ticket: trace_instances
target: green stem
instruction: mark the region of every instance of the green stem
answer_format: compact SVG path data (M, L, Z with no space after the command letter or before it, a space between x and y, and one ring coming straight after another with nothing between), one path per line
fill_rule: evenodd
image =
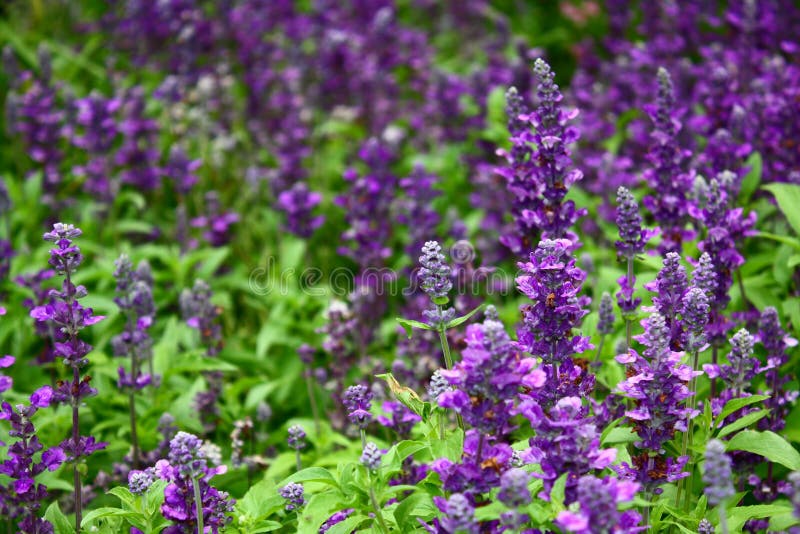
M724 503L720 503L718 507L719 525L722 534L729 534L729 530L727 522L726 512Z
M366 446L366 434L364 429L361 429L360 432L361 441L362 447L362 451Z
M694 424L690 419L687 423L687 431L683 433L681 452L681 456L685 456L689 453L689 460L687 464L689 467L689 477L682 479L679 484L677 490L675 504L677 508L679 506L681 494L685 488L686 494L684 503L685 509L688 509L692 487L692 482L693 462L689 450L693 441L693 432ZM690 383L690 395L687 402L690 409L693 409L696 405L696 377L692 376ZM699 355L698 351L694 351L692 361L692 370L696 371L698 364Z
M632 319L629 315L625 317L626 325L626 351L629 351L631 349L632 341ZM633 289L634 268L633 267L633 257L627 257L627 284L629 288Z
M296 466L298 472L302 469L301 456L300 451L298 448L296 451Z
M597 350L595 356L595 362L599 362L601 359L601 355L604 343L605 337L605 335L601 335Z
M193 488L195 500L196 512L197 520L198 534L203 534L204 532L203 514L202 497L200 494L199 480L197 478L193 478Z
M388 534L389 530L384 520L381 509L377 500L372 482L372 476L368 473L368 478L370 499L373 507L375 511L376 518L380 527L381 532Z
M438 331L444 357L445 363L447 370L452 369L453 365L452 357L450 351L445 329L443 324L439 327ZM463 431L464 427L463 419L460 414L457 414L458 427Z
M318 408L312 382L312 374L310 369L306 365L305 375L309 400L314 420L315 431L318 438L321 434L320 420Z

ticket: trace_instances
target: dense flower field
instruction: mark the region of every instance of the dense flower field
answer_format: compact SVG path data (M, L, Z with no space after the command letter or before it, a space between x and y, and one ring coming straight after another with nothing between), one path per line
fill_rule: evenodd
M30 533L473 533L800 532L800 349L800 4L793 0L608 0L533 2L502 0L7 0L0 7L2 57L0 159L0 531Z

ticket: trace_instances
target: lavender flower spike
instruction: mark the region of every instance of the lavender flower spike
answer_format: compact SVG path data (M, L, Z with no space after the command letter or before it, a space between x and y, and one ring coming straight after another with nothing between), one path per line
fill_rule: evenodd
M290 483L280 489L278 494L286 500L285 511L290 512L299 509L305 504L304 492L304 488L302 484Z
M723 443L716 439L712 439L706 444L705 461L705 470L703 476L703 481L706 485L705 492L709 505L714 506L725 503L724 501L735 494L735 492L732 481L732 466L731 458L725 454L725 447Z
M422 255L419 259L421 266L418 275L421 282L421 288L430 298L433 304L431 308L422 312L428 323L441 329L456 315L453 307L443 308L449 301L448 294L452 288L451 273L451 268L445 261L445 257L438 242L434 241L427 241L422 249Z
M619 256L623 258L632 258L643 253L646 244L656 232L642 228L642 218L638 204L635 198L627 188L620 186L617 192L617 203L616 222L619 232L620 239L615 243Z

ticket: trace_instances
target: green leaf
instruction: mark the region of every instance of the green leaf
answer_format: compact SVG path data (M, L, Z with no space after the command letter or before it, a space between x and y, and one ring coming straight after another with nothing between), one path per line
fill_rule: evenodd
M745 415L738 419L734 422L722 428L716 437L721 438L735 432L747 427L753 424L769 414L770 410L768 409L763 409Z
M789 245L796 249L800 250L800 240L791 237L760 231L756 234L760 237L762 237Z
M724 405L722 410L715 420L714 426L718 426L723 420L733 413L744 407L757 402L760 402L769 398L769 396L763 395L752 395L752 396L740 398L736 398L729 401Z
M761 155L757 152L753 152L747 160L746 165L749 169L748 173L743 177L739 195L740 205L744 205L756 190L761 181L763 164Z
M566 484L568 473L565 473L559 477L552 487L550 494L551 503L555 511L559 512L564 510L564 504Z
M408 520L405 518L415 517L419 517L425 520L435 517L438 513L438 509L434 504L431 496L426 493L418 492L405 498L397 507L394 511L394 515L396 522L401 525Z
M135 504L135 498L128 488L120 486L110 489L107 493L115 496L119 498L123 505L123 508L133 509Z
M639 439L638 435L633 432L629 427L618 427L611 430L602 440L602 444L631 443Z
M729 510L727 514L729 531L733 532L740 532L746 522L753 519L765 518L791 511L790 505L786 504L771 504L767 505L757 505L736 507Z
M782 437L770 431L761 432L749 430L750 431L744 431L734 436L727 444L726 450L740 450L754 453L765 457L771 461L782 465L794 471L800 470L800 454Z
M425 403L413 389L403 386L395 379L391 373L376 375L376 377L384 380L391 391L397 399L400 402L421 417L424 417L425 409Z
M796 525L800 525L800 518L795 517L794 512L786 510L786 512L777 514L770 517L769 528L769 532L784 532L788 531L789 527Z
M81 523L81 527L84 528L89 526L98 519L110 517L116 517L131 518L140 515L133 511L110 507L103 507L89 511L82 519Z
M445 327L448 329L461 325L469 319L483 307L483 303L477 307L465 315L454 319L447 323Z
M310 467L297 472L290 476L278 485L278 487L282 487L289 483L296 483L317 482L327 484L338 488L339 484L337 481L329 471L320 467Z
M796 235L800 235L800 210L797 209L800 204L800 185L784 183L771 183L762 187L774 195L780 209L793 229Z
M75 534L75 528L61 510L57 502L53 502L46 510L44 516L53 526L56 534Z
M424 330L436 330L432 326L422 322L408 319L398 317L396 320L405 330L409 339L412 337L412 332L413 328L416 328Z

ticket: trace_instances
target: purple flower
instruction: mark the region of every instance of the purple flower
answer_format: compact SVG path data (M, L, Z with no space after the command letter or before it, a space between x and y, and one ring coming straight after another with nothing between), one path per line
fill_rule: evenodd
M148 468L144 470L133 470L128 473L128 486L131 492L136 495L142 495L147 492L156 480L156 473L154 468Z
M477 534L480 530L478 523L474 520L474 508L466 496L459 493L455 493L446 500L441 497L434 497L434 502L444 516L440 520L441 527L443 528L443 532L450 534Z
M285 212L287 219L287 229L296 235L306 238L310 237L324 222L324 216L318 215L312 215L313 210L319 205L323 197L319 192L310 191L305 183L298 182L289 189L280 193L278 197L278 207Z
M697 287L691 287L684 296L682 305L683 309L682 318L684 329L683 348L690 353L695 353L705 346L707 341L705 331L709 316L710 309L707 294L701 289Z
M481 433L501 438L510 432L511 427L509 423L513 406L521 389L533 390L542 387L545 382L545 373L539 369L533 358L520 358L503 326L496 318L491 308L487 313L487 319L481 324L474 324L467 327L466 338L467 348L463 351L461 361L457 362L452 370L442 370L438 372L453 387L438 394L437 401L440 406L452 409L463 417L464 421Z
M319 534L323 534L327 532L330 528L348 518L355 510L351 508L339 511L330 516L320 527Z
M729 456L725 454L725 447L723 443L716 439L712 439L706 444L705 459L705 464L703 476L703 481L706 485L705 494L708 500L709 506L716 506L735 494L735 492L732 481L732 473L731 460Z
M683 299L689 287L689 283L686 271L682 264L680 255L674 252L669 252L664 256L663 265L655 280L645 285L645 288L656 293L653 297L653 308L646 311L656 311L663 319L669 329L669 346L677 350L681 348L681 326L680 317L683 310Z
M364 448L359 461L370 471L376 471L380 468L382 459L384 452L378 449L374 442L368 442Z
M306 447L306 441L305 443L306 434L303 428L299 425L291 425L288 430L288 435L287 442L289 447L297 451L301 450Z
M451 273L451 269L445 262L445 257L441 252L441 247L437 241L428 241L422 248L422 255L419 259L421 266L418 276L421 281L421 286L424 292L430 296L433 301L446 299L448 294L452 288Z
M372 421L372 416L370 412L371 406L372 392L364 385L357 385L348 387L344 394L342 402L348 411L348 417L351 423L360 429L365 429Z
M613 302L611 296L606 292L604 292L601 298L598 313L598 318L597 331L602 335L613 333L615 317L613 307Z
M502 475L500 481L500 490L497 495L498 500L504 503L508 508L516 508L524 506L531 502L531 495L528 486L531 475L522 469L518 468L511 468Z
M797 340L788 336L781 326L777 311L774 307L767 307L763 311L759 320L757 339L765 349L767 361L765 378L770 397L765 402L765 406L770 409L770 415L759 421L759 427L762 431L767 429L777 432L783 430L792 404L798 397L798 391L788 388L787 384L791 379L791 372L781 375L781 367L789 361L786 349L797 345Z
M586 209L576 209L573 200L563 201L571 185L582 179L582 172L570 168L572 163L568 146L578 139L578 131L566 124L577 116L577 110L563 109L561 104L562 96L549 65L541 59L536 59L534 66L534 72L539 80L537 91L539 103L533 112L527 115L517 115L516 120L533 127L533 132L525 128L511 132L514 147L507 157L508 166L497 170L507 181L508 188L516 197L512 211L516 224L515 234L503 236L500 240L518 255L525 256L537 237L553 239L566 238L577 242L576 237L570 230L578 218L586 214ZM509 108L513 114L520 110L519 104L512 92ZM521 125L512 122L511 126L515 130Z
M619 512L619 504L632 500L639 488L637 483L608 477L600 479L590 475L580 477L577 483L577 501L580 507L575 511L561 511L555 521L557 525L567 531L582 534L591 534L595 532L634 533L646 530L647 526L639 527L641 518L637 512L633 511Z
M29 405L20 404L15 407L4 401L0 407L0 419L7 420L10 424L9 436L17 440L8 446L7 457L0 465L0 474L7 476L13 481L6 486L0 485L0 502L4 515L17 524L19 532L27 534L39 534L53 531L49 522L38 517L38 511L41 505L49 497L45 486L36 482L35 477L46 470L55 471L66 461L66 456L60 447L53 447L45 449L39 440L32 419L39 408L48 407L53 392L49 386L44 386L31 395Z
M623 258L632 258L643 253L647 242L653 236L654 232L642 228L642 219L637 201L627 188L620 186L617 192L617 201L616 222L619 232L620 240L616 244L618 255Z
M200 332L201 343L205 346L207 355L212 357L218 355L223 345L221 328L218 317L221 312L220 308L214 305L211 301L213 293L208 284L202 280L196 280L192 289L185 289L181 292L180 299L181 314L188 325Z
M201 441L197 437L185 432L178 432L170 441L168 459L159 460L154 467L155 473L158 477L168 482L164 492L164 502L161 507L162 515L175 524L164 531L170 534L177 534L197 531L196 500L200 500L204 526L214 534L218 534L219 530L232 520L230 516L235 502L227 493L219 491L210 484L210 479L217 474L223 474L226 470L225 466L213 467L208 466L209 460ZM199 489L199 495L195 495L195 487Z
M645 178L655 194L644 198L644 204L652 213L661 230L662 241L659 247L659 252L680 252L683 242L693 237L693 233L684 227L688 221L689 205L688 194L694 179L693 175L684 171L682 167L683 162L689 154L679 146L678 136L681 126L675 115L675 100L672 80L668 71L663 68L658 68L658 94L656 104L650 113L655 127L651 135L652 142L649 157L652 167L645 171Z
M304 488L302 484L290 483L280 488L279 492L280 496L286 500L285 510L289 512L300 509L305 503L304 492Z
M122 169L121 178L122 183L131 185L142 190L152 190L157 188L160 184L163 171L158 167L160 155L157 146L159 128L156 121L147 117L145 112L146 102L144 90L140 87L134 87L126 92L122 98L121 108L123 117L119 127L124 139L115 156L114 163Z

